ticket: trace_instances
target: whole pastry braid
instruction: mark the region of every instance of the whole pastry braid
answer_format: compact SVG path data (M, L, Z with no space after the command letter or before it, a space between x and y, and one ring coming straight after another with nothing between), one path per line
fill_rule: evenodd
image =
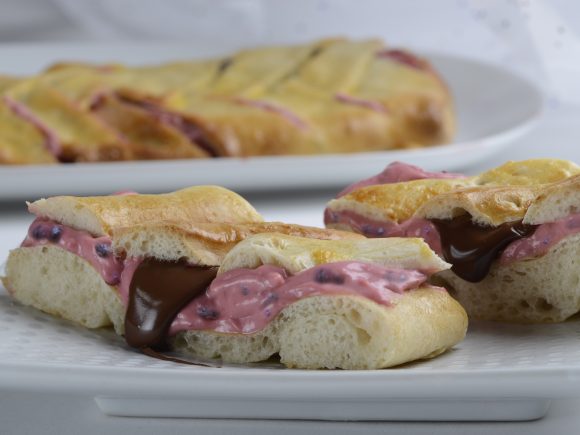
M0 76L0 163L11 164L144 159L168 159L297 154L347 153L427 146L451 141L455 128L454 113L450 94L443 81L427 61L407 51L388 48L379 40L352 41L344 39L328 39L301 46L269 47L241 51L228 57L206 60L177 62L154 66L133 68L120 65L59 64L36 76L24 78ZM27 132L19 136L21 123L28 123Z
M232 192L214 186L199 186L164 195L128 195L90 198L56 197L31 203L28 208L37 216L21 246L10 253L3 282L12 297L20 302L91 328L112 326L131 346L158 357L168 350L178 350L198 358L240 363L263 361L278 353L287 367L308 368L376 369L439 355L464 338L468 318L459 304L444 289L426 283L430 275L450 267L419 239L369 240L353 233L266 221L244 200Z
M580 168L572 162L552 159L540 159L508 163L474 177L445 173L428 173L416 167L399 163L391 164L383 173L347 188L335 199L329 202L325 214L326 227L353 231L372 237L421 237L453 267L434 276L434 282L445 285L473 318L519 322L552 322L565 320L580 311L580 277L578 265L580 249Z

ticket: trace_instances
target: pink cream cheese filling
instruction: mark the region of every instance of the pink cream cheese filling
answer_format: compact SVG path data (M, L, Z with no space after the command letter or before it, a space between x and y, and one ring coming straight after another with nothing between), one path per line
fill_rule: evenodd
M426 219L418 218L412 218L399 223L391 221L380 221L367 218L351 211L333 211L326 209L324 213L324 219L325 225L334 224L343 224L348 226L356 232L370 238L403 237L416 237L423 238L430 247L434 251L441 256L442 250L439 232L433 223Z
M500 263L504 266L523 259L540 257L546 254L555 245L565 238L569 236L580 232L580 213L576 213L550 223L545 223L538 226L533 234L529 236L513 242L504 250L500 258Z
M121 277L124 267L124 261L114 256L111 246L111 240L108 236L95 237L85 231L75 229L58 223L49 219L38 217L33 222L29 228L28 233L20 247L31 247L47 245L55 245L84 259L89 262L102 277L107 284L112 285L116 285L120 283Z
M254 269L238 269L229 271L217 277L212 283L204 295L196 298L179 313L171 326L170 335L186 330L210 330L226 333L253 333L263 329L287 306L299 300L309 297L323 295L344 295L361 296L387 307L404 292L418 287L427 280L427 276L419 271L387 268L374 264L355 261L348 261L320 265L291 276L282 268L270 265L264 265Z
M369 219L350 211L331 211L327 209L325 213L325 224L334 223L339 223L347 225L357 232L370 238L391 237L421 237L438 255L442 257L441 239L438 231L434 224L427 219L417 218L411 218L400 223L388 221L383 222ZM534 232L530 235L514 241L505 248L499 259L500 265L508 265L524 259L542 257L554 246L566 237L580 232L580 212L558 220L554 222L546 223L539 225Z
M394 269L363 262L351 261L320 265L290 277L284 269L266 264L256 269L238 269L227 272L217 277L204 294L194 299L178 314L170 329L170 336L184 330L211 330L234 333L252 333L263 329L287 306L303 298L321 295L356 295L367 298L385 306L389 305L405 291L416 288L427 280L427 274L413 270ZM138 258L122 259L114 256L111 246L111 240L107 236L95 237L85 231L74 229L46 218L39 217L31 225L22 247L53 245L79 256L89 262L108 284L116 287L124 305L128 306L129 291L132 278L142 259Z
M387 184L424 179L446 179L467 178L462 174L443 172L428 172L419 167L401 162L396 162L389 164L381 173L350 185L341 191L336 198L347 195L353 191L367 186Z

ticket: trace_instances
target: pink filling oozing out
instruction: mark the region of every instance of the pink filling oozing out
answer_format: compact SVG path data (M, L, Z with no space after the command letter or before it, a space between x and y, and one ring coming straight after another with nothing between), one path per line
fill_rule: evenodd
M30 123L41 133L45 140L44 146L52 155L58 158L61 151L61 144L55 132L51 129L23 104L7 96L1 98L15 115Z
M400 223L389 221L379 221L370 219L350 211L333 211L326 209L324 213L324 221L326 225L339 223L346 225L356 232L371 238L402 237L416 237L423 238L433 251L441 255L442 251L440 237L438 231L432 222L426 219L418 218L412 218Z
M251 333L262 330L274 319L279 312L292 303L307 297L322 295L358 295L383 305L388 306L405 291L416 288L427 280L427 276L419 271L387 268L375 264L353 261L320 265L291 276L282 268L270 265L261 266L256 269L238 269L227 272L217 277L210 286L205 294L195 299L183 310L178 314L171 327L170 335L185 330L211 330L227 333Z
M522 259L543 256L555 245L567 236L580 232L580 214L576 213L553 222L542 224L536 228L535 232L529 236L513 242L504 250L500 259L501 264L506 265Z
M20 246L25 247L32 247L44 245L53 245L58 246L70 252L79 256L89 262L103 278L106 283L110 285L115 285L119 284L124 266L122 260L114 256L111 246L111 240L108 236L95 237L85 231L77 230L48 219L39 217L31 224L26 237Z
M440 236L435 226L428 220L420 218L412 218L400 223L386 221L382 222L369 219L350 211L331 211L327 209L325 213L325 224L340 223L350 226L354 231L371 238L384 237L421 237L438 255L442 256ZM570 215L556 221L539 225L531 235L512 242L504 250L499 259L501 265L507 265L520 260L540 257L544 255L554 246L566 237L580 232L580 213Z
M448 179L465 178L465 175L455 173L443 172L428 172L419 167L401 162L394 162L390 164L380 173L367 179L352 184L341 191L336 197L344 196L353 191L367 186L387 184L424 179Z

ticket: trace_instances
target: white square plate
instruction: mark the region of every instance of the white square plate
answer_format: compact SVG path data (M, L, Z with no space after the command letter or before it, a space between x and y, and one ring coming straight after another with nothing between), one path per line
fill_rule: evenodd
M3 292L0 296L0 389L65 394L79 394L92 396L103 413L108 415L142 417L236 418L348 420L528 420L542 417L548 411L550 399L580 397L580 320L550 325L507 325L488 323L473 323L465 340L441 357L385 370L371 371L313 371L282 369L274 365L207 367L179 364L150 358L126 347L122 339L110 331L93 331L84 329L14 303Z

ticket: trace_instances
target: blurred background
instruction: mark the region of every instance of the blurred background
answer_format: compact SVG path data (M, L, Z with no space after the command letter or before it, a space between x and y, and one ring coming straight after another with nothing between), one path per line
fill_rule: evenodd
M576 78L580 72L580 63L574 61L580 58L580 4L567 0L446 0L431 1L419 0L396 1L374 0L174 0L170 1L140 0L0 0L0 42L31 42L50 41L73 42L102 41L177 41L190 43L193 52L211 44L215 51L228 51L251 45L308 41L321 36L337 35L382 37L391 44L432 51L436 50L503 64L541 84L547 96L548 110L562 103L580 103L580 86L576 86Z

